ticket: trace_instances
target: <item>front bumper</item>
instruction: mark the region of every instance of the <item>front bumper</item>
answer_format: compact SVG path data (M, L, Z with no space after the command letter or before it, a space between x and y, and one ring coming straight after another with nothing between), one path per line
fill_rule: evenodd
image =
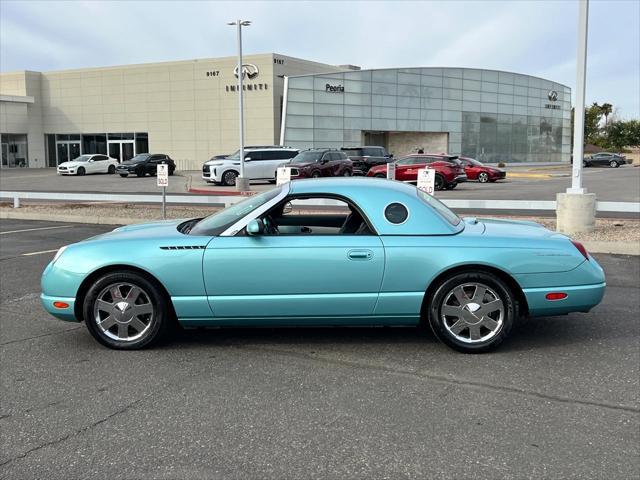
M66 169L57 169L57 174L62 175L74 175L78 172L77 171L75 167L74 168Z
M462 174L455 177L452 183L460 183L467 182L468 178L466 174Z
M74 312L75 304L75 298L62 297L56 296L55 297L46 295L43 292L40 296L42 306L47 312L57 318L65 321L78 322ZM65 308L58 308L54 306L54 302L63 302L69 305Z

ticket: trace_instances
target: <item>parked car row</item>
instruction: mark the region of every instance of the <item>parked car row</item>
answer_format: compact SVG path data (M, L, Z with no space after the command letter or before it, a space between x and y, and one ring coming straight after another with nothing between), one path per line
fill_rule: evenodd
M396 179L407 182L416 182L418 169L430 167L437 170L435 189L454 189L459 183L469 180L476 180L481 183L494 182L507 176L503 170L484 165L475 159L441 154L412 154L396 160L382 147L367 146L359 147L344 147L340 149L315 149L299 150L292 147L274 146L247 146L244 150L244 175L251 180L265 180L275 183L278 166L291 166L291 178L312 178L360 175L374 177L386 177L387 164L392 162L396 164ZM240 152L236 152L224 158L215 157L203 164L202 177L206 182L228 186L234 186L240 173Z
M57 172L60 175L75 175L82 176L86 174L99 173L113 174L117 173L122 177L126 177L129 175L135 175L142 178L148 174L155 175L157 171L157 164L169 164L169 175L173 175L176 168L175 161L165 154L155 154L143 153L135 156L129 160L121 162L114 158L101 154L83 154L71 161L64 162L58 165Z

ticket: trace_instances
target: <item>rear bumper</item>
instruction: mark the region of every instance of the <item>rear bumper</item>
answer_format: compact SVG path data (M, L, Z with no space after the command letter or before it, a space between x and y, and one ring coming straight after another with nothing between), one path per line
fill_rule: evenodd
M529 309L529 315L533 317L540 316L550 316L567 314L573 312L587 312L601 302L606 288L606 282L596 284L572 286L551 287L537 288L524 288L523 292L526 298ZM546 299L546 295L552 292L563 292L567 294L567 297L561 300L555 300L551 301Z

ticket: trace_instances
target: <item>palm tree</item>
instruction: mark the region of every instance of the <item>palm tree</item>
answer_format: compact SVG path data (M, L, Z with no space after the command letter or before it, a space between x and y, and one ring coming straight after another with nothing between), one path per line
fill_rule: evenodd
M608 124L608 116L612 113L613 109L613 105L609 103L603 103L600 108L602 113L605 117L605 126L609 125Z

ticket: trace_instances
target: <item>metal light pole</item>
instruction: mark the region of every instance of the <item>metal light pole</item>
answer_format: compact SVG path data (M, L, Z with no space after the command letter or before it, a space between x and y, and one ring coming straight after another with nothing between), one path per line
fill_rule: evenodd
M240 145L239 151L240 159L240 175L236 179L236 190L242 192L249 191L250 187L249 180L245 178L244 171L244 120L243 97L243 79L244 75L243 71L242 50L242 27L251 25L251 21L244 21L239 19L234 22L229 22L228 25L237 26L237 36L238 58L237 74L238 82L239 104L239 123Z
M576 103L574 115L573 150L572 181L571 187L566 189L566 193L557 193L556 215L557 221L556 228L559 232L571 235L578 233L593 231L595 227L596 209L596 194L588 193L583 186L583 167L584 123L586 74L588 19L588 0L578 0L577 68L576 85Z
M576 193L581 194L586 192L582 185L584 146L584 125L585 103L586 73L587 49L588 23L588 0L580 0L578 6L579 12L578 16L577 57L576 100L574 115L573 150L572 183L571 187L567 189L567 193Z

